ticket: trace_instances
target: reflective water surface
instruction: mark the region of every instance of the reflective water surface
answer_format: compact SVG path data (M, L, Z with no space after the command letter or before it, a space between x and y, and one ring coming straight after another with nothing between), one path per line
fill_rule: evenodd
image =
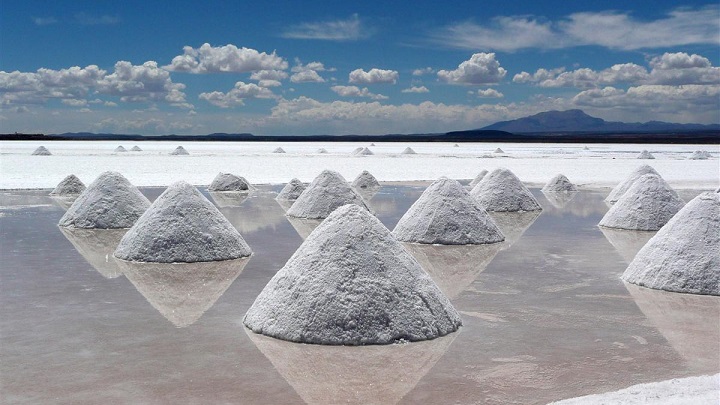
M546 198L537 188L532 190L544 207L542 213L493 215L508 240L497 245L448 247L405 244L462 314L464 325L458 333L428 342L376 347L329 347L291 343L253 334L242 326L242 317L263 287L318 224L285 218L285 208L273 199L282 186L264 186L246 195L205 194L243 235L255 253L250 258L221 263L170 265L134 264L112 259L112 252L123 232L63 230L55 226L69 204L49 198L46 191L0 191L0 360L0 400L4 403L130 403L135 404L180 403L198 404L215 403L271 404L334 403L444 404L503 403L530 404L619 389L637 383L719 372L720 298L653 291L624 283L618 278L649 234L611 234L595 226L607 210L603 192L582 191L569 198ZM425 188L417 185L385 185L373 195L364 196L379 219L391 229ZM141 190L153 201L162 191L160 187ZM683 193L686 202L699 192Z

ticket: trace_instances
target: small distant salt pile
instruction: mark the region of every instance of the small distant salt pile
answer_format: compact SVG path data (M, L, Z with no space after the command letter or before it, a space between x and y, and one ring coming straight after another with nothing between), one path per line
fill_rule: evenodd
M286 153L284 149L282 147L278 147L271 153Z
M305 189L306 185L296 178L294 178L286 184L284 188L280 191L276 197L276 200L280 200L293 201L297 199L302 193Z
M321 174L316 177L297 199L293 205L287 210L287 215L292 217L316 219L326 218L329 215L337 208L347 204L356 204L367 209L369 209L360 195L348 185L347 181L337 172L328 170L324 170Z
M655 158L649 151L645 150L643 150L637 157L637 159L655 159Z
M215 192L242 191L248 191L255 188L243 177L227 173L219 173L208 187L208 191Z
M693 153L690 157L691 160L707 160L710 156L710 154L706 151L697 150L693 152Z
M174 151L169 154L171 155L189 155L189 154L182 146L178 146Z
M362 171L354 180L351 185L353 187L357 189L368 189L379 188L381 185L373 175L366 170Z
M129 150L134 151L142 151L142 149L136 145L134 146Z
M47 156L52 155L50 151L46 148L43 146L38 146L40 147L36 148L32 155L43 156Z
M454 143L454 147L458 147L460 146L456 143L455 145Z
M419 198L408 210L400 220L393 231L393 235L400 241L418 243L452 245L483 244L496 243L505 240L504 236L488 214L462 186L458 181L442 177L427 188Z
M408 147L407 147L400 153L403 154L416 154L416 153L412 148Z
M541 190L545 193L570 192L574 192L578 191L576 186L572 183L571 183L567 177L561 174L558 174L549 181Z
M589 147L585 146L584 145L583 150L588 151L590 150Z
M150 206L150 201L121 174L114 172L104 172L92 183L82 193L63 216L58 225L62 227L68 227L102 229L130 228Z
M371 143L370 146L376 146L375 143Z
M462 324L459 314L417 262L392 235L382 223L363 208L351 204L339 208L317 227L265 287L248 311L243 322L253 332L289 341L314 344L345 345L391 344L403 341L417 341L433 339L456 331Z
M321 154L325 154L329 152L326 149L322 148L321 148L317 150L317 153Z
M493 152L496 153L500 154L505 153L501 148L498 148Z
M354 149L351 153L351 155L355 155L359 152L363 150L363 147L358 147Z
M651 166L647 165L642 165L636 169L624 180L620 183L613 189L605 200L610 203L615 203L632 185L636 180L646 174L654 174L659 176L659 173L654 170Z
M720 194L707 192L693 199L684 207L640 250L622 276L625 281L645 287L670 291L698 294L720 295Z
M356 149L353 153L354 156L361 156L374 155L374 154L369 148L365 147L366 148L360 148Z
M600 226L620 229L650 231L658 230L664 225L683 207L684 203L663 179L659 175L647 174L637 179L628 190L608 211L599 223Z
M468 187L472 190L477 184L481 182L484 177L488 174L488 170L483 169L469 184Z
M127 151L121 144L120 146L116 147L114 151L115 152L127 152Z
M115 257L130 261L169 263L178 262L188 263L227 260L250 256L252 251L240 234L215 206L194 187L186 182L180 181L168 187L125 235L115 251Z
M475 197L483 208L488 211L508 212L523 211L532 211L543 210L539 203L526 186L509 170L505 168L498 168L489 174L471 190L471 195Z
M72 174L65 177L55 188L49 195L56 196L75 196L81 194L86 188L86 187L79 178Z

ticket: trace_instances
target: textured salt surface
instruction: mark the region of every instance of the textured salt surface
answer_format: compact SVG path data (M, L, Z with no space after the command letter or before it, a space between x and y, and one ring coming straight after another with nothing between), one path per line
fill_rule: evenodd
M618 391L569 399L551 403L555 405L600 405L613 404L636 405L655 404L678 405L717 405L720 394L720 373L709 376L703 376L674 379L652 383L639 384Z
M284 149L281 147L279 147L274 150L273 149L273 153L286 153Z
M136 145L134 146L129 150L134 151L142 151L142 149L138 146Z
M521 211L532 211L541 210L542 208L538 202L528 189L522 183L510 170L503 168L499 168L486 175L484 179L471 190L471 195L476 198L482 207L488 211L510 212Z
M613 189L605 200L611 203L615 203L630 187L637 179L646 174L654 174L659 176L659 173L654 170L651 166L647 165L642 165L636 169L626 178Z
M282 200L293 201L297 199L302 193L305 189L306 185L297 178L293 178L291 181L286 184L276 197L276 200Z
M393 235L400 241L429 244L457 245L497 243L505 240L504 236L489 215L471 195L457 181L443 177L431 184L401 218L393 231Z
M123 146L119 146L114 149L114 152L127 152L127 151Z
M400 153L403 154L416 154L416 153L412 148L408 147L407 147Z
M293 217L316 219L326 218L329 215L338 207L348 204L356 204L369 210L362 197L348 185L346 180L338 173L334 171L325 170L313 180L313 181L302 193L288 210L287 215Z
M646 174L635 181L632 185L608 211L599 223L600 226L629 230L650 231L658 230L664 225L683 207L684 203L661 177L653 174Z
M65 177L55 188L49 195L56 196L73 196L81 194L86 188L86 187L79 178L72 174Z
M182 146L178 146L174 151L169 154L171 155L189 155L189 154Z
M248 191L254 189L244 177L242 177L227 173L219 173L208 187L208 191L218 192L235 191Z
M244 318L245 325L256 333L296 342L337 345L389 344L401 341L413 341L433 339L455 331L461 326L459 314L417 262L379 221L366 210L355 205L347 205L338 209L317 227L261 292Z
M129 261L171 263L178 262L188 263L195 262L204 262L235 259L250 256L252 251L240 234L210 201L205 198L196 188L189 184L181 181L169 186L126 234L121 241L115 253L115 257Z
M643 150L637 157L637 159L655 159L655 158L649 151L645 150Z
M562 174L558 174L549 181L545 185L542 189L543 192L574 192L578 191L576 186L570 182L568 178Z
M374 176L366 170L362 171L354 180L351 185L353 187L357 189L369 189L376 188L380 187L380 184Z
M720 194L707 192L696 197L684 207L639 251L622 276L625 281L649 288L686 293L720 295Z
M471 190L488 174L488 170L483 169L469 184L469 189Z
M121 174L114 172L104 172L92 183L85 189L59 221L59 226L68 227L106 229L130 228L147 209L150 205L149 200Z
M32 154L32 155L43 156L47 156L51 155L50 151L46 148L43 146L38 146L40 147L36 148Z

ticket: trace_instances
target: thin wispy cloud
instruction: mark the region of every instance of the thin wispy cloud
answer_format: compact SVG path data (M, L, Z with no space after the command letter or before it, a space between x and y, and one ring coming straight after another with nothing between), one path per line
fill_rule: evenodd
M74 19L76 23L83 25L112 25L119 24L121 21L120 17L116 16L106 15L95 15L83 12L75 14Z
M51 16L49 17L33 17L32 19L34 24L38 26L42 26L55 24L59 22L58 21L57 18Z
M341 19L329 21L303 23L291 26L280 35L282 38L299 39L325 40L334 41L353 41L368 38L373 34L373 30L369 27L365 26L357 14L353 14L349 19Z

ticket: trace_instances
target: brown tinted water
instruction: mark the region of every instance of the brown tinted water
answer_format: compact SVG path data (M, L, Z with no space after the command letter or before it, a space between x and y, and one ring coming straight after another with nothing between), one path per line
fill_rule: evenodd
M274 197L280 186L265 186L248 196L208 196L246 239L255 252L251 259L210 264L144 267L115 262L111 255L118 232L62 232L56 225L68 204L46 197L47 191L0 191L0 334L0 391L3 403L130 403L135 404L180 403L199 404L392 403L407 404L538 403L622 388L632 384L719 372L720 298L660 292L623 284L618 278L647 235L605 235L596 225L607 210L602 192L583 191L571 198L547 197L533 189L544 208L540 215L495 215L509 241L493 247L408 246L461 313L464 324L460 332L429 342L373 347L330 347L295 344L256 335L242 327L242 317L266 283L298 247L316 224L289 222ZM378 218L391 229L424 188L395 184L384 187L369 201ZM142 189L152 201L163 189Z

